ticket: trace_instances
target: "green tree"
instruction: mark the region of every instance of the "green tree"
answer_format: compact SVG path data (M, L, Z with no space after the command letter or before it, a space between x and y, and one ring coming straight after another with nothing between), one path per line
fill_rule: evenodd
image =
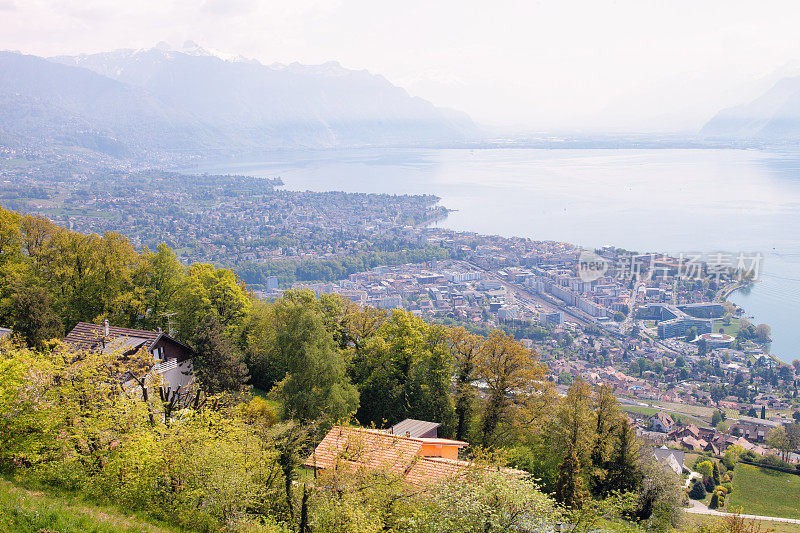
M771 329L767 324L759 324L755 329L754 333L757 340L761 342L766 342L770 341Z
M286 306L276 313L284 315L281 319L281 329L276 332L277 351L283 356L286 367L286 377L276 385L275 394L283 400L285 417L305 421L319 418L336 419L347 417L356 411L359 403L359 395L347 376L345 359L335 343L332 335L325 327L323 316L312 308L296 301L284 300Z
M590 459L591 463L591 469L589 478L591 493L603 495L609 491L606 484L617 431L617 426L623 422L616 398L611 387L606 385L602 385L594 389L591 404L591 408L594 416L593 441Z
M145 251L141 256L141 261L132 274L133 289L127 309L123 308L123 312L127 311L128 315L124 317L120 317L119 321L128 323L133 327L140 327L144 329L155 329L162 326L166 331L170 323L170 317L165 315L177 312L177 299L183 286L185 277L185 268L178 260L171 248L162 243L157 248L156 252Z
M697 500L704 500L707 495L705 488L702 482L695 480L689 493L690 498Z
M703 460L696 465L695 470L703 476L704 480L708 480L712 478L713 472L713 466L711 460Z
M214 315L228 335L239 335L252 305L249 296L232 271L225 269L217 269L212 264L194 263L186 270L186 275L175 301L179 337L189 338L207 316Z
M770 430L767 436L767 442L771 447L775 448L781 452L781 457L786 460L791 449L790 444L791 444L791 440L787 432L785 427L781 426Z
M568 509L581 509L589 496L583 486L583 480L581 462L578 456L576 449L570 448L560 464L558 470L556 499Z
M617 433L611 458L608 465L608 472L605 485L607 491L629 492L638 490L641 484L642 476L639 466L640 447L634 429L624 420L617 426Z
M460 327L451 329L448 333L451 349L455 356L455 406L456 426L455 439L460 440L466 439L469 432L469 425L473 417L476 398L476 391L474 383L477 378L476 371L476 361L481 344L482 338Z
M576 380L570 388L565 398L560 401L556 411L552 429L556 438L555 443L561 454L562 460L558 468L556 491L556 499L570 509L580 509L587 497L586 491L583 486L582 467L588 463L588 457L593 435L590 405L591 398L589 386L582 380Z
M18 286L13 298L13 323L14 331L20 334L25 340L28 346L35 348L43 348L47 340L59 338L63 335L63 327L59 316L54 309L51 295L45 290L38 286Z
M476 367L478 376L487 384L487 394L481 418L481 440L484 446L494 446L502 439L506 438L520 426L530 427L535 421L541 419L541 411L549 398L549 392L545 388L546 368L539 362L537 357L509 335L500 330L494 330L484 342L479 350Z
M202 388L209 394L215 394L228 391L239 391L247 384L249 377L243 354L225 332L223 326L215 314L210 314L197 326L191 341L197 355L194 360L194 373Z
M453 362L446 330L443 326L426 324L422 319L404 311L394 310L388 318L382 322L374 335L362 341L350 364L351 381L358 387L361 399L357 419L363 424L390 425L407 418L413 418L436 421L442 424L443 435L452 434L454 423L454 411L451 384L453 373Z
M717 491L713 492L713 493L709 503L709 509L717 509L719 506L719 497Z

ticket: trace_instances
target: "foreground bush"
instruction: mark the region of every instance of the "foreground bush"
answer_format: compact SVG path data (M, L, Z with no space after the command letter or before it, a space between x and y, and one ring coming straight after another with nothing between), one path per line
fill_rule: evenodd
M703 482L698 480L695 480L689 492L690 499L698 500L702 500L706 498L707 494Z

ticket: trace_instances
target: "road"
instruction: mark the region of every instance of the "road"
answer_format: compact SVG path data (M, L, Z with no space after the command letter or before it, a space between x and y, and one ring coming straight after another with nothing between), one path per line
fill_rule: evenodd
M636 322L636 316L639 304L639 299L640 287L646 288L646 285L640 281L634 284L634 286L631 290L631 295L628 304L628 313L624 321L621 325L622 331L628 335Z

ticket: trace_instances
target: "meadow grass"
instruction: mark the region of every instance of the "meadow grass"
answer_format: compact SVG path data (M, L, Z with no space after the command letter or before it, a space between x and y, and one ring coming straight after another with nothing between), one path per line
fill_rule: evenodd
M75 499L27 489L0 478L0 531L11 533L42 533L163 533L179 531L148 522L133 516L128 516L114 509L90 505Z
M741 507L742 513L747 514L770 516L800 519L800 475L791 474L767 469L756 466L739 463L735 466L733 492L728 499L726 506L730 509Z

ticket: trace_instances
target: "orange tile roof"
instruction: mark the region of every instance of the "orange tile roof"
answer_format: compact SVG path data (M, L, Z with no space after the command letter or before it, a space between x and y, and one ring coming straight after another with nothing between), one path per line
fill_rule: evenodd
M321 469L348 468L363 468L373 470L386 470L416 485L431 485L460 474L475 466L473 462L422 455L422 444L440 444L458 446L467 446L466 442L447 439L418 439L392 434L377 430L348 427L334 426L304 463L305 466ZM509 475L522 476L527 475L525 471L503 468L499 470Z
M317 447L315 451L305 462L306 466L324 469L331 469L337 466L349 466L380 470L387 469L397 475L403 475L421 450L422 442L418 440L390 434L380 431L348 427L334 426Z
M432 485L453 477L466 473L470 469L479 468L486 472L494 470L509 475L520 477L528 476L527 472L521 470L506 468L479 467L473 462L461 460L455 460L438 457L420 457L412 465L406 474L405 479L409 482L416 485Z

